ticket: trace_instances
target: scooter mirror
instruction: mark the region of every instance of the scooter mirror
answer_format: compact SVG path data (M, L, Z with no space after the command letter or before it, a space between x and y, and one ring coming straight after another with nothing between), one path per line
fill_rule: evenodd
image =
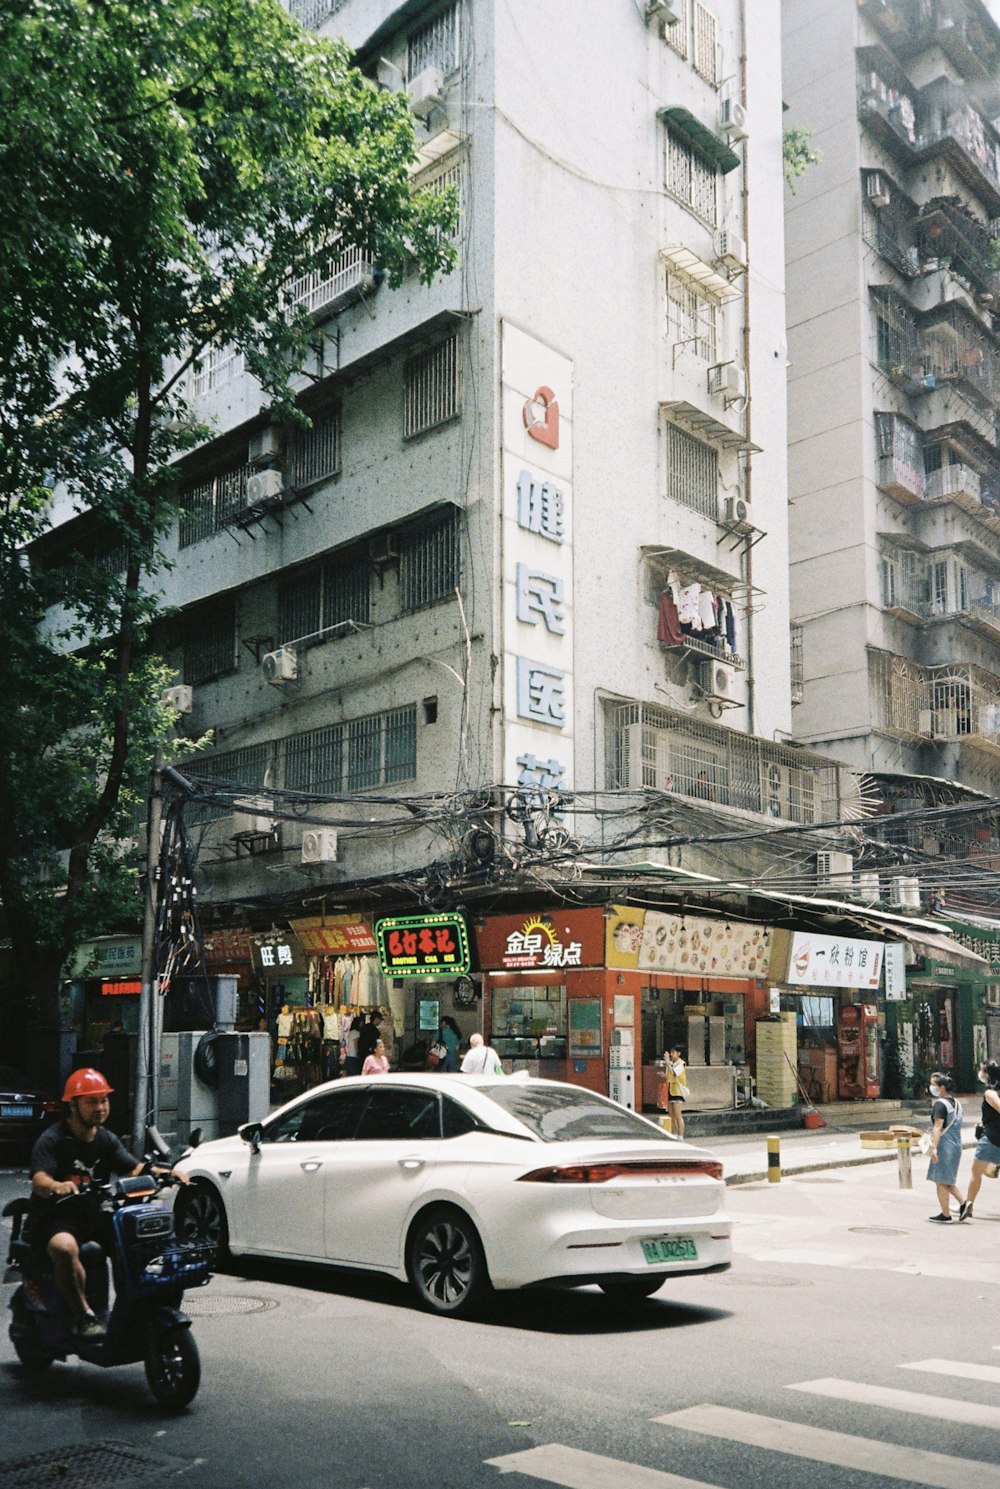
M156 1127L152 1125L148 1125L146 1130L148 1142L151 1150L157 1153L160 1157L170 1158L170 1149Z

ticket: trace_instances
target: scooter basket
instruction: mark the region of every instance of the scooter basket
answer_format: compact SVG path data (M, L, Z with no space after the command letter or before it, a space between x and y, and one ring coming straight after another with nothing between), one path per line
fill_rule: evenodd
M209 1280L211 1264L214 1258L214 1247L206 1243L195 1242L172 1245L146 1262L141 1278L142 1286L175 1287L179 1284L186 1287L202 1285Z

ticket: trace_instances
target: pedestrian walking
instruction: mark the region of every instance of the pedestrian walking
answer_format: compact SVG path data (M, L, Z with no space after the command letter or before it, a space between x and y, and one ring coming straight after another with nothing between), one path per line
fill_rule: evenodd
M446 1015L442 1018L438 1036L439 1042L443 1043L447 1052L446 1056L440 1068L446 1073L455 1073L458 1069L458 1051L461 1041L461 1033L454 1018Z
M470 1036L470 1047L461 1064L461 1073L503 1074L503 1069L500 1059L495 1050L485 1042L483 1035L477 1032Z
M985 1088L982 1106L981 1121L976 1127L977 1143L974 1153L971 1178L965 1203L960 1208L959 1219L963 1221L972 1218L974 1204L979 1192L983 1178L987 1176L996 1177L997 1167L1000 1163L1000 1063L994 1060L987 1060L981 1064L977 1077Z
M378 1038L373 1051L367 1055L364 1061L361 1074L366 1075L385 1074L389 1072L390 1065L387 1057L383 1040Z
M936 1185L939 1212L929 1217L932 1222L942 1224L953 1223L954 1218L951 1213L951 1198L955 1200L959 1208L958 1219L965 1218L966 1204L956 1184L962 1153L961 1133L963 1116L961 1103L954 1094L954 1081L947 1074L935 1071L931 1075L929 1088L932 1099L930 1141L927 1179Z

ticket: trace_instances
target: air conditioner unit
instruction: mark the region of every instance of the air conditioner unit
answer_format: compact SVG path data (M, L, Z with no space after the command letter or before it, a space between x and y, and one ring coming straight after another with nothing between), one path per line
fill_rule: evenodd
M679 5L668 0L647 0L645 15L647 23L654 21L661 26L672 26L679 23L682 18L682 12Z
M337 831L328 827L318 829L308 829L303 832L301 848L301 860L303 864L312 864L334 862L337 858Z
M853 887L853 873L854 863L852 854L841 851L819 851L816 857L816 869L817 887L836 890L841 893L849 893Z
M921 906L919 879L911 877L894 877L890 882L890 903L894 908L919 910Z
M413 114L425 122L435 110L444 106L444 77L440 68L431 66L424 69L407 83L407 90L410 96L410 108Z
M868 176L866 188L868 200L873 207L880 209L889 205L891 198L891 192L888 180L881 172L873 172Z
M256 472L246 479L246 497L248 504L253 505L279 498L284 488L284 479L281 471L274 469L265 469Z
M278 684L296 680L298 676L298 665L296 652L291 647L282 647L264 655L262 661L262 670L265 678L269 683Z
M281 452L281 437L279 428L275 425L270 424L249 436L248 445L248 460L250 464L264 463L279 456Z
M881 894L879 876L877 872L865 871L856 875L852 892L852 897L863 904L874 905L880 900Z
M248 836L272 836L275 831L275 823L271 816L244 811L237 810L232 813L233 837Z
M191 686L182 684L166 688L161 695L162 702L172 708L179 714L191 714L193 707L193 690Z
M719 125L721 133L730 141L741 141L747 139L747 112L745 108L738 100L730 98L722 100Z
M723 229L716 234L715 245L715 258L729 270L737 270L746 268L747 262L747 251L746 244L742 237L730 229Z
M394 533L383 533L375 536L369 540L369 561L377 565L389 563L398 559L399 555L398 545Z
M708 382L710 395L723 397L727 404L746 397L746 381L744 371L732 361L712 367L709 371Z
M731 699L735 693L736 669L720 661L710 659L702 663L699 682L703 692L707 697L717 699Z
M731 495L723 496L721 509L722 513L721 520L725 523L739 525L749 525L749 504L741 498Z

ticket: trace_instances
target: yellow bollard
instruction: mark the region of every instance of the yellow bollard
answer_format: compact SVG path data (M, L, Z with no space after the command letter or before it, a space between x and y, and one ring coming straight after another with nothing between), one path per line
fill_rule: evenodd
M781 1181L780 1152L780 1137L776 1135L769 1135L767 1139L768 1164L767 1173L767 1179L769 1183L776 1183Z

